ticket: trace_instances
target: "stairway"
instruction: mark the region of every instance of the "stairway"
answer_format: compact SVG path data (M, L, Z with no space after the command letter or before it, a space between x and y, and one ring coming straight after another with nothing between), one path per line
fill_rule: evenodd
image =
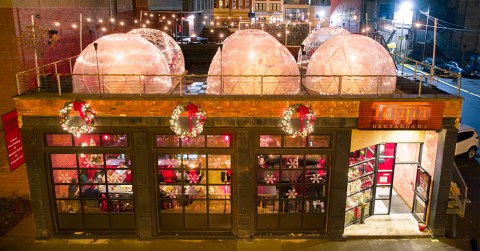
M467 198L468 188L455 163L454 162L454 167L450 190L448 205L447 214L458 214L462 219L465 215L466 204L471 202Z

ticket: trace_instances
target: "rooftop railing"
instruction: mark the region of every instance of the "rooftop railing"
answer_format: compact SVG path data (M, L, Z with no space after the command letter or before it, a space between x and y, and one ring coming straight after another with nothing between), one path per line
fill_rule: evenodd
M225 75L189 74L174 75L122 74L73 74L73 66L76 60L76 56L36 68L21 72L16 75L18 95L23 95L37 93L56 93L60 96L74 92L77 96L84 95L110 96L121 95L152 96L171 95L214 95L218 96L237 95L252 95L256 96L281 95L302 96L300 95L335 97L355 97L359 96L380 97L392 96L397 97L420 97L428 95L452 96L437 90L438 79L416 69L423 63L409 59L402 58L398 75L307 75L303 72L299 75ZM323 82L328 81L333 84L331 88L312 90L306 87L305 83L310 80L314 80ZM385 90L386 86L383 83L391 78L397 78L397 87L394 92ZM413 73L406 74L406 67L413 69ZM82 79L81 84L74 79ZM460 77L457 82L460 89ZM358 86L368 87L367 89Z

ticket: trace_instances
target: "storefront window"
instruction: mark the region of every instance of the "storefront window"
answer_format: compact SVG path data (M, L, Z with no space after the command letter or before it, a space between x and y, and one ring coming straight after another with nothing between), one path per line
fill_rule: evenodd
M157 135L156 138L156 146L159 147L179 147L179 140L178 136L172 135Z
M90 147L99 147L100 145L100 135L98 134L82 134L84 135L80 135L80 137L74 137L75 145L75 146Z
M184 147L205 147L205 135L200 135L194 138L185 138L181 139L181 146Z
M230 143L231 137L230 135L207 135L207 147L230 147Z
M232 211L231 207L232 161L231 154L221 153L231 148L232 134L219 134L217 135L203 135L190 139L181 139L178 145L176 136L168 135L156 135L157 145L161 151L181 151L185 153L157 154L158 192L159 228L172 230L189 229L228 229L232 227L231 216ZM192 147L198 148L194 151L204 153L190 153ZM208 148L219 153L210 155ZM160 142L170 142L165 144Z
M284 138L285 142L284 143L285 147L305 147L306 143L306 138L304 137L293 137L285 136Z
M132 177L132 168L129 154L120 153L116 154L51 154L50 156L52 163L52 173L55 191L55 197L57 200L57 212L74 214L105 213L110 212L115 213L134 212ZM75 163L78 157L78 169Z
M46 137L46 142L47 146L72 146L72 135L70 134L47 134Z
M257 156L257 170L258 174L257 189L257 214L264 214L291 213L301 213L305 214L316 213L325 213L326 203L326 188L328 165L328 160L327 155L272 155L264 154Z
M162 214L180 213L191 214L231 214L230 204L231 188L231 155L183 154L175 154L173 155L158 155L158 177L159 181L160 209Z
M281 147L281 135L260 135L260 147Z
M308 137L308 147L329 148L330 148L330 136L324 135L311 135L309 136Z

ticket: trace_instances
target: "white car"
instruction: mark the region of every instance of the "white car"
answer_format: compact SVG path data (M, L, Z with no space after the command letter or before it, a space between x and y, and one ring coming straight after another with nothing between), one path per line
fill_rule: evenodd
M455 156L463 154L466 154L466 157L470 158L470 159L475 157L477 149L479 148L479 136L475 129L469 126L463 125L461 125L458 133L455 154Z

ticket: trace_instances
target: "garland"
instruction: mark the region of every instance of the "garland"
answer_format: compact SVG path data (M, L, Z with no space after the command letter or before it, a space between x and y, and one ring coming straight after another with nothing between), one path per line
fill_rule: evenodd
M202 132L206 117L206 112L195 104L190 102L186 102L178 105L172 112L170 123L170 127L175 133L177 135L181 138L190 138L195 137ZM179 115L187 110L188 114L189 126L189 130L185 130L180 127L179 122ZM198 118L195 123L193 123L194 117Z
M89 133L93 131L96 120L95 112L91 110L90 105L84 101L70 101L65 103L63 108L60 110L59 119L59 123L63 129L71 133L78 138L83 134ZM84 123L83 125L77 126L70 125L71 119L69 115L72 108L73 110L78 112L81 119Z
M305 137L309 134L313 132L314 128L315 114L311 109L300 103L292 105L283 113L283 117L281 122L283 131L293 137L302 136L300 137ZM292 115L297 112L300 114L300 130L297 130L292 127L291 120ZM304 120L306 120L306 124L303 123Z

